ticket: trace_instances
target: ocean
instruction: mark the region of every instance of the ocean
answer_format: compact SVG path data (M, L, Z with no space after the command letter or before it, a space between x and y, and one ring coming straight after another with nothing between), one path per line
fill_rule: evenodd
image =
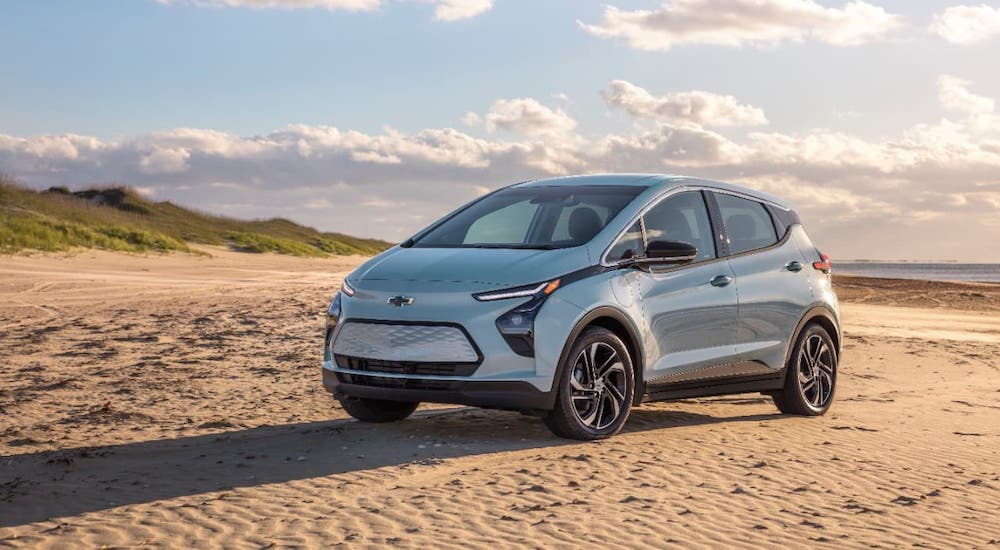
M835 274L853 275L870 277L950 281L1000 282L1000 263L975 264L957 263L922 263L900 262L839 262L833 261L833 270Z

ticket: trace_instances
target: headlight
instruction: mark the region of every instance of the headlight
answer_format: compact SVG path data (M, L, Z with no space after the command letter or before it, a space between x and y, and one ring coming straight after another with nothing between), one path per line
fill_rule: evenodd
M341 292L345 295L349 297L354 296L355 290L349 283L346 278L343 280Z
M559 287L560 280L557 279L536 285L530 285L500 291L496 291L475 295L476 299L486 301L509 298L531 296L532 298L498 317L496 321L496 325L503 338L515 353L528 357L534 357L533 329L535 317L549 295Z
M559 286L560 282L559 278L538 284L527 285L495 291L480 292L472 295L476 300L483 301L490 301L513 298L526 297L533 296L540 293L547 295L553 293Z

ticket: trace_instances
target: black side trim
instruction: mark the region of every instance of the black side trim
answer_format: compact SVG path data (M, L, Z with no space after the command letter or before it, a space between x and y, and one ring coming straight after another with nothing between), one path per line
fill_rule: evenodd
M557 386L561 378L570 350L583 330L594 320L604 317L612 318L625 328L631 341L625 344L634 351L636 356L631 358L635 372L636 389L635 393L634 404L639 405L639 397L644 391L645 383L642 377L644 352L642 346L642 340L638 337L639 330L628 316L619 310L609 306L600 306L584 315L571 330L564 344L553 380L553 387L549 394L549 404L545 409L552 409L555 403L556 395L558 390Z
M642 395L641 402L647 402L731 394L757 392L766 392L780 390L784 382L785 368L773 374L740 377L724 379L716 381L700 381L652 386L648 386L647 391Z
M323 369L323 382L326 389L336 397L356 397L397 401L459 404L479 407L515 410L536 410L551 409L553 400L549 399L548 392L542 392L527 382L511 381L470 381L446 382L447 386L440 389L417 389L370 386L347 383L338 380L337 374L327 369Z
M469 342L477 356L476 365L480 364L484 358L483 354L475 341L463 325L454 322L432 321L414 321L394 320L355 318L350 318L341 321L341 324L345 325L349 323L361 323L391 325L418 326L443 326L456 328L460 330ZM454 362L436 361L433 363L440 364L469 365L469 362Z
M730 252L728 238L725 228L721 212L713 192L703 189L702 193L707 206L716 246L716 257L723 258L729 256Z

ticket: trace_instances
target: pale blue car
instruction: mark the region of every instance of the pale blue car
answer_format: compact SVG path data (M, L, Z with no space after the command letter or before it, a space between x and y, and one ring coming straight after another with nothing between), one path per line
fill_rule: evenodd
M838 302L831 286L829 259L812 244L795 211L779 198L734 185L679 176L618 174L555 178L516 184L496 190L456 210L404 242L367 261L347 277L328 309L323 382L353 418L373 422L395 421L409 416L420 402L451 403L514 410L540 416L556 435L577 439L601 439L621 430L632 407L650 401L750 392L768 393L782 412L803 415L823 415L833 400L841 342Z

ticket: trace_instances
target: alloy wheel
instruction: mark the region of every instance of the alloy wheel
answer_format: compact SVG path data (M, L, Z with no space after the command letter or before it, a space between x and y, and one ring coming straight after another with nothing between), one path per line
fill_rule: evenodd
M595 342L581 352L574 363L571 379L571 396L577 418L586 426L595 430L605 429L616 421L626 407L627 377L624 364L615 349L607 343Z
M806 403L815 408L822 408L829 400L833 392L834 376L834 356L831 349L820 335L814 333L802 344L797 360L797 368L800 390Z

